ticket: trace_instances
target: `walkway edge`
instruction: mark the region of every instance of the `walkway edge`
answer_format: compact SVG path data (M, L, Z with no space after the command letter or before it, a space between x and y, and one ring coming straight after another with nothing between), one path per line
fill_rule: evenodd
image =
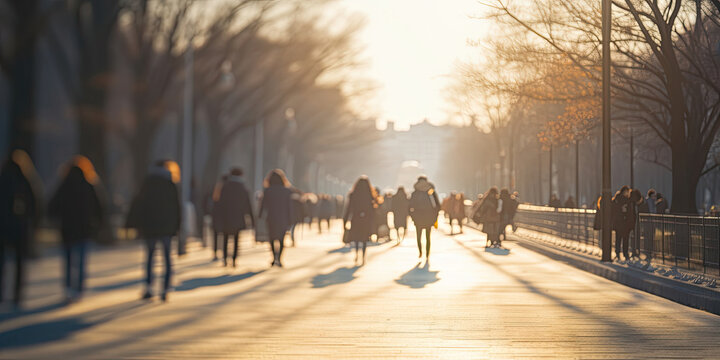
M640 270L626 267L611 263L601 263L596 259L549 246L520 236L511 235L508 236L524 247L548 257L565 263L569 265L627 286L659 296L684 305L715 314L720 316L720 297L716 292L670 279L647 273Z

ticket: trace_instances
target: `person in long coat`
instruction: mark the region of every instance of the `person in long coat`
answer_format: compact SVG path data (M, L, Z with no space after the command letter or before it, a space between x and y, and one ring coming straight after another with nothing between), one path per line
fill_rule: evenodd
M612 220L613 228L616 232L615 247L616 259L620 261L620 255L621 249L624 256L625 260L629 260L629 235L634 227L634 220L633 207L630 201L631 189L627 186L623 186L615 195L612 199Z
M22 299L24 280L24 274L25 264L30 252L33 231L40 216L40 203L39 198L40 190L36 188L37 176L32 161L27 153L22 150L14 150L3 165L0 174L0 303L3 299L5 272L5 259L7 250L14 250L15 262L14 292L12 300L15 306L19 307Z
M166 301L171 285L172 264L171 259L171 240L179 232L181 221L181 207L178 186L180 179L180 168L174 161L160 161L156 162L145 179L131 205L127 220L127 227L137 229L140 235L144 240L147 248L146 269L146 290L142 299L149 299L153 296L152 291L154 253L158 243L162 243L165 269L163 288L161 295L161 300Z
M227 182L230 174L227 174L222 176L220 180L214 186L211 197L211 208L210 213L212 220L212 241L213 261L217 261L218 257L217 255L219 248L219 237L222 237L222 232L223 228L222 223L222 218L218 204L223 185Z
M372 235L373 229L377 195L369 180L366 176L361 176L355 183L351 192L348 197L348 204L343 219L344 228L348 229L346 224L351 223L348 232L349 241L355 243L355 261L358 262L359 247L362 243L362 263L365 264L367 242Z
M502 210L498 211L499 199L498 189L496 187L492 187L485 193L477 210L479 214L477 217L483 226L482 230L487 236L487 241L489 241L493 247L497 247L501 246L499 235L500 231L501 215Z
M291 186L283 171L279 169L275 169L268 174L264 181L264 189L259 212L260 217L266 216L269 241L273 257L272 266L283 267L281 259L284 246L284 239L293 222L293 202L292 198L293 192L290 188Z
M393 217L394 227L397 233L398 242L404 239L407 229L407 219L409 215L409 202L407 194L403 186L399 186L397 192L393 196L391 202ZM402 230L402 235L400 235L400 230Z
M83 156L76 156L70 166L65 177L49 203L49 215L60 221L62 240L65 256L65 284L66 298L68 302L77 300L82 294L84 287L87 243L91 240L97 238L102 221L103 211L95 186L99 182L93 166L89 159Z
M246 216L250 219L251 228L255 222L249 193L243 182L241 177L243 173L241 168L234 168L222 188L217 206L222 225L223 241L223 264L227 267L229 237L233 237L233 245L232 266L236 268L236 260L239 250L239 241L240 231L247 229Z
M414 190L411 196L409 207L409 212L416 228L416 235L419 254L419 258L422 258L422 231L425 230L426 242L426 258L429 258L431 243L431 229L436 224L438 215L440 208L440 202L437 193L433 184L429 182L425 176L420 176L414 186Z
M500 208L500 217L501 217L498 230L498 241L502 234L502 240L506 240L506 230L507 226L513 224L515 215L517 211L518 206L518 202L513 195L510 194L508 188L504 188L500 191L499 200L503 202Z

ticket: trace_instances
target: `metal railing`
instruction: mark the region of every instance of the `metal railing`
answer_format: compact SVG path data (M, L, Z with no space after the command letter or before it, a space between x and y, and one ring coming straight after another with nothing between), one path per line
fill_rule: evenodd
M720 217L667 215L661 214L640 214L635 228L630 237L631 252L639 255L642 259L656 261L686 269L706 273L720 273ZM530 230L552 235L592 247L600 247L599 232L593 229L596 210L554 208L524 204L519 206L515 221L518 226Z

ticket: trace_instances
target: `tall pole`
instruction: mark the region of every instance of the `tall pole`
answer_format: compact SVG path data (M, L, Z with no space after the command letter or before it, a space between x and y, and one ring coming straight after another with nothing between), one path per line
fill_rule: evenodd
M634 129L630 128L630 186L633 190L635 188L634 183L635 179L634 168L634 137L633 130Z
M552 197L553 185L552 187L553 175L553 165L552 167L553 161L553 146L554 145L550 144L549 155L549 172L548 176L549 182L548 188L549 190L548 195L550 200ZM549 201L548 204L550 203Z
M602 0L602 130L602 193L601 214L602 218L601 239L602 261L606 262L611 261L611 245L612 237L610 203L611 189L612 185L611 180L611 116L610 91L611 71L610 46L611 22L611 0Z
M575 170L576 174L575 179L575 201L577 206L579 207L580 205L580 198L579 194L580 190L580 185L579 178L580 180L579 158L579 153L580 147L579 145L580 141L576 139L575 146Z
M189 213L185 211L186 204L190 202L190 185L192 174L191 158L192 156L192 139L193 97L194 51L191 40L187 46L185 54L185 74L183 119L181 133L181 169L182 173L180 186L182 217L183 221L180 233L178 245L178 253L182 255L186 253L186 246L190 228L189 226L192 219L187 218Z
M537 204L540 205L544 204L543 203L542 184L542 154L543 152L541 147L538 152L538 177L537 175L538 183L538 200Z

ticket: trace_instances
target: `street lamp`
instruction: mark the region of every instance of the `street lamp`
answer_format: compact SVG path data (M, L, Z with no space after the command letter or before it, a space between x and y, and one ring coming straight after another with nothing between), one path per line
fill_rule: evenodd
M611 60L610 45L611 23L611 0L602 0L602 131L602 188L601 217L602 221L601 234L601 239L602 261L607 262L611 261L611 223L610 200L612 183L611 182L611 148L610 85L611 78L610 70Z

